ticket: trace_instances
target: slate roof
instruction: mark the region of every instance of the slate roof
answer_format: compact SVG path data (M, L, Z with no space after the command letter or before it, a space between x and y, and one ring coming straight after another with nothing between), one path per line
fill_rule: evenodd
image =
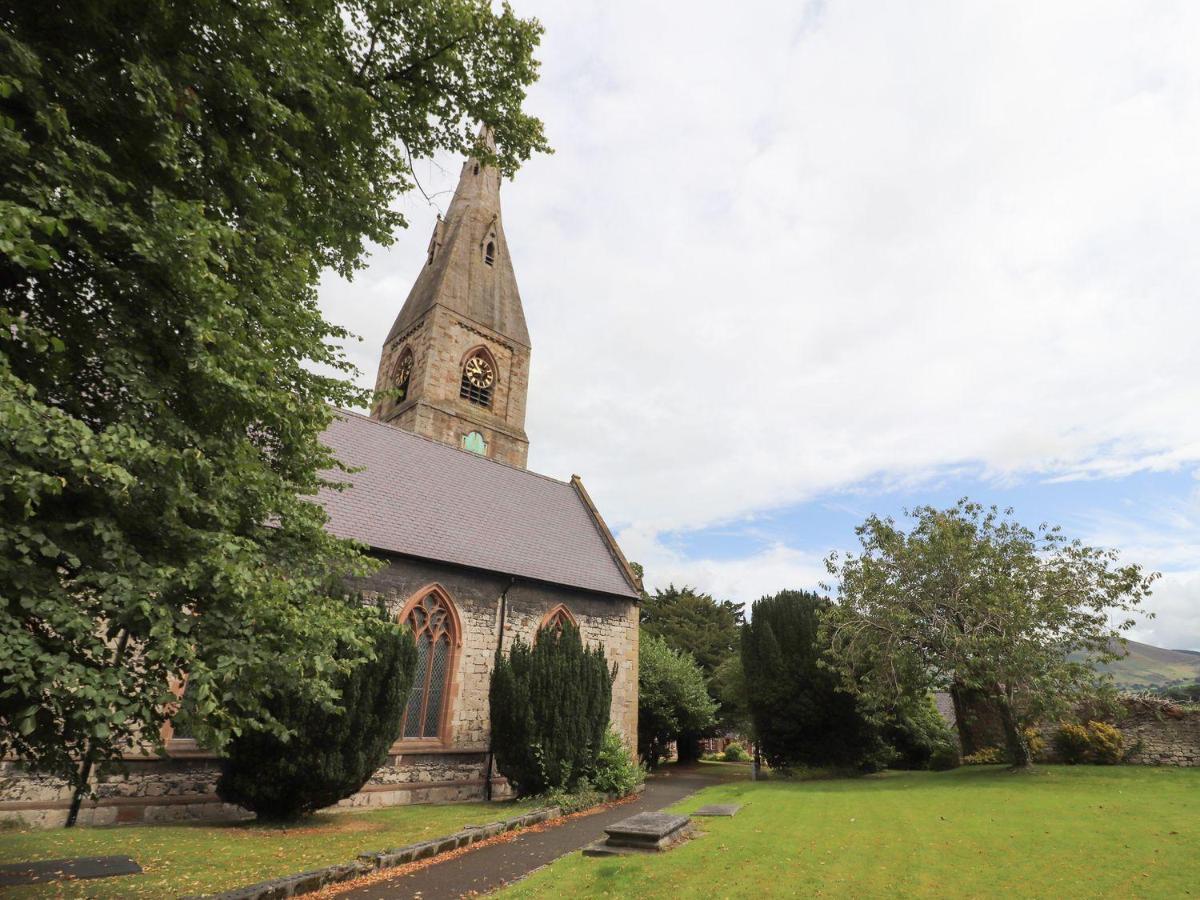
M343 491L322 490L318 498L329 516L328 530L340 537L354 539L378 550L471 567L634 599L639 598L619 550L578 482L566 483L438 443L354 413L340 410L322 438L344 464L364 470L350 474L336 473L330 479L352 483Z

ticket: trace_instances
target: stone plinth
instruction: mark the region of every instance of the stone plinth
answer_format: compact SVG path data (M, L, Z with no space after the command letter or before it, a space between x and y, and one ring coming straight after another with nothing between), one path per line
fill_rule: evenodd
M660 852L685 839L689 833L690 817L659 812L643 812L623 820L605 829L607 840L591 845L584 850L584 854L590 856L603 856L642 852Z

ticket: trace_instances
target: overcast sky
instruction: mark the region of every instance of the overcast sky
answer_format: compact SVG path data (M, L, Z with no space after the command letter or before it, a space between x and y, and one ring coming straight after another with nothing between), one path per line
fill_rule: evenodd
M1027 525L1048 519L1164 574L1137 637L1163 646L1200 647L1200 3L775 2L727 4L513 0L518 12L543 21L542 74L527 107L544 119L555 154L534 159L503 190L505 226L534 344L529 402L530 469L559 477L580 473L629 557L645 564L649 585L684 582L742 602L785 587L816 587L827 551L854 547L853 527L867 514L969 496L1010 506ZM326 315L364 338L349 350L371 385L384 337L422 264L436 209L411 195L402 204L413 226L350 285L330 277L321 290ZM431 195L452 189L460 163L445 159L418 163L418 174Z

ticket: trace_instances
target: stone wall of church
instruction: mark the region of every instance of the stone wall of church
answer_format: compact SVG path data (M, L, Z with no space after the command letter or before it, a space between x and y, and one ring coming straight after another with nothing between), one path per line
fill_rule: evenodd
M445 589L456 606L464 632L452 675L449 742L445 746L412 748L398 741L389 760L359 793L338 805L353 808L480 799L485 795L488 734L488 686L499 626L500 595L508 588L504 643L506 649L518 635L530 641L545 616L562 603L578 622L585 641L603 643L609 661L617 664L610 719L632 750L636 749L638 610L634 602L537 583L511 582L506 577L448 565L396 558L360 586L367 594L381 598L397 613L416 592L434 583ZM98 781L96 800L85 803L79 818L82 825L242 818L246 812L220 802L214 791L219 767L214 757L197 751L190 741L169 741L167 758L130 757L126 772L103 773ZM71 791L61 780L29 775L11 761L0 763L0 820L13 819L35 827L59 827L65 822ZM493 782L495 798L508 796L507 784L500 778Z
M603 644L608 660L618 666L613 688L612 722L631 748L636 748L637 718L638 607L633 601L518 579L511 587L507 577L454 566L396 558L362 585L369 595L382 597L396 614L419 590L436 583L446 590L456 606L465 632L451 685L451 742L456 747L486 750L488 730L488 689L499 626L500 598L507 588L507 606L504 639L505 650L518 635L531 641L544 617L562 603L578 623L584 641Z

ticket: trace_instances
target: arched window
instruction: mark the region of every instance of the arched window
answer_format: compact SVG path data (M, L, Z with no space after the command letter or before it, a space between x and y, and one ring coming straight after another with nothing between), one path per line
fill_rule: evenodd
M487 351L481 348L468 356L463 365L459 396L474 404L485 407L491 407L492 393L496 378L495 365Z
M561 631L564 626L568 625L578 629L578 624L574 617L564 604L559 604L544 616L538 628L538 633L547 630Z
M486 245L484 255L484 260L487 265L491 266L494 264L496 247L494 241L489 240Z
M410 381L413 368L413 355L411 349L406 347L402 352L393 371L392 382L395 391L394 396L394 403L398 404L403 402L407 399Z
M405 740L437 739L442 736L450 684L453 649L458 640L457 619L449 600L439 588L429 590L408 608L404 621L413 631L418 653L416 670L403 720L401 735Z

